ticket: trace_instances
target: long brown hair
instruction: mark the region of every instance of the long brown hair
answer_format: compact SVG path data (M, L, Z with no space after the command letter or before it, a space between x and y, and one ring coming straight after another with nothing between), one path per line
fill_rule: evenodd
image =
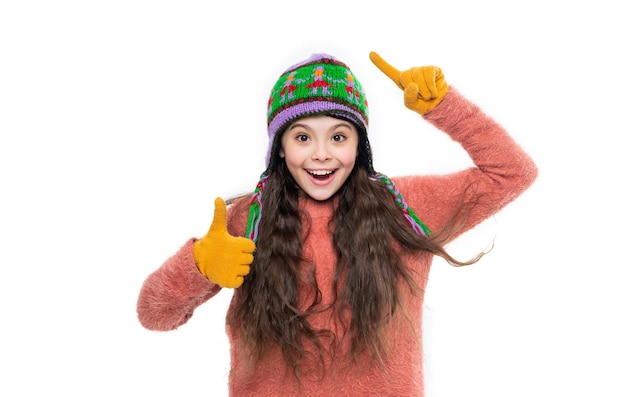
M423 294L417 285L411 270L401 259L401 251L426 252L442 257L452 265L461 266L475 263L484 253L466 262L458 261L446 252L444 246L462 225L466 212L461 205L455 216L442 232L428 238L418 236L406 221L382 182L370 178L365 168L357 165L337 194L337 206L330 225L333 231L333 245L338 259L333 284L333 309L339 314L340 329L349 338L348 353L353 359L365 352L382 364L386 350L384 333L389 321L401 305L399 283L404 282L415 296ZM270 347L279 347L286 364L298 377L298 367L309 354L317 355L320 363L324 353L322 340L328 338L331 350L336 350L340 336L329 330L314 329L306 319L311 315L330 308L321 308L321 292L315 277L315 264L302 256L302 240L309 230L303 230L301 219L302 213L298 206L301 191L287 169L284 160L279 161L266 182L263 197L263 216L259 225L259 233L254 261L244 283L236 290L232 308L227 319L230 326L239 330L248 349L250 363L254 366ZM308 307L299 307L299 285L314 290L314 299ZM311 352L304 348L305 342L317 351Z

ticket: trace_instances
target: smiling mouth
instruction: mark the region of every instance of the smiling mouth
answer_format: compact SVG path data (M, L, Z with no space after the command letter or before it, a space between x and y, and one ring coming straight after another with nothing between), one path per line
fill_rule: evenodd
M336 168L332 170L306 170L307 173L316 179L328 179L330 176L336 172Z

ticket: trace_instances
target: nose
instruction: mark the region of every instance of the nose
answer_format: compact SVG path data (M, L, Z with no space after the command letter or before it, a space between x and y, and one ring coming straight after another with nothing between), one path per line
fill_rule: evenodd
M315 148L312 154L312 158L313 160L324 161L329 160L331 157L331 152L326 142L320 141L315 146Z

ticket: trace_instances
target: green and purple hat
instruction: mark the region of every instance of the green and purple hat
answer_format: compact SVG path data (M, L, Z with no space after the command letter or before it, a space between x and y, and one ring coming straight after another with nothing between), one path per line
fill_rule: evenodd
M271 91L267 111L267 118L269 145L266 157L266 164L269 170L273 168L279 146L279 141L281 133L292 121L304 117L323 114L347 120L353 123L359 132L359 158L370 174L374 174L371 152L367 136L368 120L368 106L366 97L361 84L346 64L327 54L314 54L307 59L290 67L282 73Z

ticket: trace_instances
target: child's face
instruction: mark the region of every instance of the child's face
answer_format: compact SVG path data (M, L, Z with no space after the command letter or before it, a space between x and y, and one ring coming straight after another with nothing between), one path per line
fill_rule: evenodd
M284 158L289 171L302 190L315 200L323 201L333 196L345 182L355 165L358 149L358 132L352 123L328 116L313 116L299 119L292 123L282 135L279 155Z

